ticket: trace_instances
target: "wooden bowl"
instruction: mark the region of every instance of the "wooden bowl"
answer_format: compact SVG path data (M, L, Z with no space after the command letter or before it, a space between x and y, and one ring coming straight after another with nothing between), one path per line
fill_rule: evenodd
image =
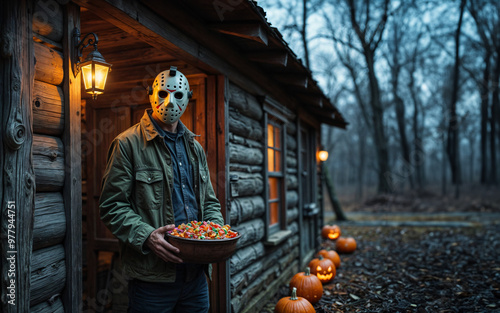
M236 249L237 240L241 237L241 234L233 238L208 240L184 238L171 235L167 233L166 236L167 241L180 250L178 256L186 263L196 263L201 264L216 263L224 261L233 255Z

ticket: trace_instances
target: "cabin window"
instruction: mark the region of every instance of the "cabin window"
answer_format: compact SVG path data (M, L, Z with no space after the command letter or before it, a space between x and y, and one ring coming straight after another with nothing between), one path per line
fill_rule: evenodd
M277 232L284 228L286 218L284 210L284 168L283 164L284 152L284 145L283 140L284 126L282 122L272 117L268 116L266 128L267 145L267 163L266 167L267 171L267 209L268 233L271 234Z

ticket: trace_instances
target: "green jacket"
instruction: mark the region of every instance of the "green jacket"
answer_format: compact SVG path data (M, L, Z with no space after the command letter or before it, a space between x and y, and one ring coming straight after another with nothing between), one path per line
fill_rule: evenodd
M173 172L171 166L171 157L163 139L157 132L146 111L140 122L117 136L111 144L108 154L108 160L102 183L102 189L99 206L101 219L110 230L119 240L122 261L125 273L132 278L136 278L147 281L164 282L173 282L175 278L175 264L163 261L149 250L145 242L152 231L162 226L174 223L174 211L172 207L171 194L173 179ZM194 139L195 135L190 131L186 129L183 138L185 142L188 157L192 164L194 188L198 203L200 221L212 221L222 225L224 221L220 209L220 204L216 197L211 183L205 154L200 144Z

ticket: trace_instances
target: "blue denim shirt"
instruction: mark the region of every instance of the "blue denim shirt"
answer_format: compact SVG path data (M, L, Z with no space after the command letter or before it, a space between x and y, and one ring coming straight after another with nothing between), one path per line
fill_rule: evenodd
M170 153L172 161L172 167L174 179L174 183L172 193L172 204L174 211L175 225L192 221L198 219L198 207L193 186L193 167L189 160L184 142L182 136L185 131L185 127L180 120L177 127L177 133L171 133L162 129L152 117L151 121L161 137L164 138L165 143Z

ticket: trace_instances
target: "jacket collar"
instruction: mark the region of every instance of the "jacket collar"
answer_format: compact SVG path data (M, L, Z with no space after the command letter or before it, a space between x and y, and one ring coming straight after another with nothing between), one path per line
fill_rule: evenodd
M146 109L142 118L141 117L140 125L143 134L147 141L153 140L155 137L160 136L160 135L153 123L150 114L152 113L152 109ZM193 140L196 135L193 133L179 120L179 124L181 128L182 127L184 131L182 135L187 137L188 140Z

